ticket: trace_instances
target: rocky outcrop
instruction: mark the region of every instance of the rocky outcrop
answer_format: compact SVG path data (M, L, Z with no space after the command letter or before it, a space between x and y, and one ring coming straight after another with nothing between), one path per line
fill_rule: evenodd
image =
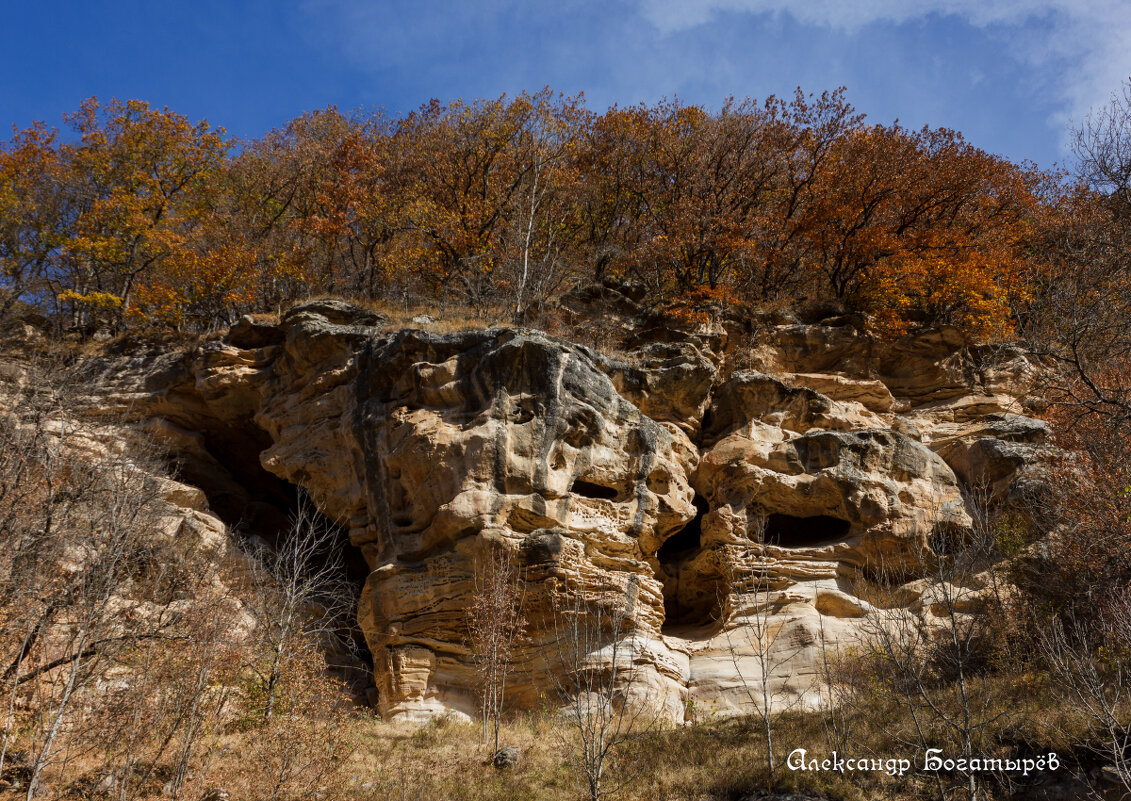
M466 640L466 609L475 591L475 556L489 546L509 549L523 570L528 631L509 698L532 706L553 689L547 674L563 670L558 622L564 609L630 610L621 628L605 635L621 643L633 664L634 692L676 720L697 709L732 710L751 704L750 685L769 680L779 698L808 699L824 644L851 640L860 625L886 613L853 593L859 579L887 567L909 582L908 603L924 593L911 587L924 553L970 534L970 489L1002 500L1037 481L1048 429L1025 413L1027 391L1041 368L1019 348L978 349L947 328L886 342L870 335L857 318L836 317L805 323L787 314L692 330L629 325L624 317L640 312L633 298L606 288L576 300L574 314L603 303L615 356L529 330L503 327L439 335L418 329L384 331L379 316L330 300L295 307L275 326L243 320L226 336L183 356L104 362L98 406L143 419L180 458L185 479L203 488L216 511L249 529L273 524L288 486L303 487L349 534L368 570L358 620L369 646L381 711L400 720L475 714L475 681ZM753 620L773 623L776 673L762 676ZM595 648L586 669L608 668Z

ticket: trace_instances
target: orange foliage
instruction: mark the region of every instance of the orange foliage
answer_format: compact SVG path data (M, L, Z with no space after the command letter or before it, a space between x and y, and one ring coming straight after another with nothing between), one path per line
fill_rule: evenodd
M70 238L63 246L63 271L82 295L95 290L120 296L122 313L129 315L138 286L170 263L185 259L201 219L209 210L214 174L223 168L228 145L221 131L211 131L206 121L193 125L180 114L154 110L141 101L111 102L104 107L93 97L67 120L81 136L81 146L66 148L76 212Z
M389 300L457 300L485 314L505 311L518 321L584 276L618 275L644 284L647 304L685 316L703 316L708 305L834 297L870 315L891 335L920 324L951 323L977 337L1006 337L1029 296L1034 233L1047 226L1049 176L982 152L950 130L866 125L840 91L758 102L727 100L717 112L675 100L590 113L580 99L554 95L547 89L533 95L426 106L402 118L342 113L332 108L307 114L236 151L220 131L138 102L87 103L68 120L82 141L65 145L41 125L20 133L0 150L0 257L4 303L54 300L75 325L90 325L91 292L120 298L119 319L205 329L321 291Z
M970 146L955 132L944 129L911 132L896 126L860 127L834 145L831 156L839 169L825 171L816 187L809 233L816 262L836 295L873 314L891 331L902 331L911 320L952 323L979 337L1003 336L1012 329L1011 308L1025 296L1021 278L1026 268L1026 242L1036 218L1042 213L1039 201L1042 177Z

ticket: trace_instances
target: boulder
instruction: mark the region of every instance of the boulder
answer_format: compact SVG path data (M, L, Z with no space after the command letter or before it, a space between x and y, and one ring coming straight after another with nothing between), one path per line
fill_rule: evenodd
M334 473L330 488L315 491L337 513L350 516L352 541L361 548L372 570L362 595L359 619L373 653L384 713L404 717L427 716L440 707L474 715L475 679L464 642L466 602L473 592L475 556L488 541L513 550L528 572L527 617L544 623L531 631L526 656L533 663L554 635L554 610L565 597L596 585L625 588L631 578L639 589L631 625L645 636L656 636L664 618L661 586L647 563L667 537L693 516L692 493L671 433L619 395L612 382L586 351L533 333L494 329L439 336L409 330L375 342L359 354L356 374L343 417L349 425L353 496L341 494L341 451L327 470L310 471L323 455L299 452L297 441L282 460L278 446L264 463L275 470L305 470L308 485ZM640 682L661 687L674 682L653 665L640 665ZM535 695L539 688L518 686L513 696ZM679 691L658 693L664 705Z
M930 446L954 471L959 480L966 486L984 496L986 500L995 502L1009 497L1023 477L1030 476L1055 453L1048 445L1049 427L1044 421L1020 415L992 413L980 419L949 427L939 426L932 434Z
M498 770L503 770L516 767L521 760L521 751L517 748L508 746L499 749L494 755L492 761L493 766Z
M256 322L250 315L245 315L230 329L225 338L226 343L242 349L256 349L280 344L285 338L282 330L275 325L260 323Z
M871 412L882 413L891 411L896 402L890 391L883 382L873 379L861 379L832 374L798 373L787 373L781 376L784 382L791 385L809 388L825 395L834 400L859 403Z
M632 351L623 359L597 358L597 362L610 378L619 394L631 402L642 412L653 420L674 424L692 437L696 435L709 402L717 372L714 363L692 344L686 343L655 343Z

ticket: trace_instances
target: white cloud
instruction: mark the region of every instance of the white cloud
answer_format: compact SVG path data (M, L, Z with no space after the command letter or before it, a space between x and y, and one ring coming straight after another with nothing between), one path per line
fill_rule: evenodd
M711 22L720 12L787 15L803 24L840 29L850 33L874 23L902 24L925 21L933 16L952 16L998 36L1014 58L1034 70L1035 76L1061 105L1057 123L1080 118L1091 108L1104 104L1131 74L1131 4L1124 0L640 0L641 13L662 33L669 34Z

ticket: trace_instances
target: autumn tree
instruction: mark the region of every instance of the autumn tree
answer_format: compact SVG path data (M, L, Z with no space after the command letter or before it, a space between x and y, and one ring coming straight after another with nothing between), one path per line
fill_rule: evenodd
M1040 176L973 148L952 130L926 128L912 133L897 126L866 126L841 139L832 152L839 169L827 172L814 196L810 254L834 295L878 316L893 331L915 316L928 323L952 323L978 336L1004 335L1012 329L1011 312L1023 289L1029 229L1039 211Z
M633 188L634 152L637 148L637 126L630 111L614 108L599 116L589 112L582 116L575 132L577 170L584 177L574 203L580 229L578 253L589 277L598 281L608 276L622 276L626 273L639 231L637 224L638 197Z
M819 295L828 290L817 281L813 266L813 233L822 227L823 221L811 212L821 193L821 178L838 166L832 154L834 147L862 124L864 118L846 101L844 87L818 95L806 94L799 87L789 101L772 97L766 101L767 112L772 115L769 121L767 156L775 165L774 181L755 220L760 262L753 273L742 279L747 284L743 296L757 300L774 300Z
M860 121L840 91L815 98L799 93L789 103L772 96L762 104L728 99L717 114L673 100L608 111L585 128L583 156L588 182L581 208L587 239L583 246L600 274L611 272L644 281L655 306L690 309L705 300L770 299L798 291L804 284L804 234L816 179L822 174L831 145Z
M412 159L410 174L415 192L410 202L412 229L424 245L421 275L441 297L452 291L482 314L491 305L500 286L497 274L506 259L508 233L518 275L513 278L516 313L520 313L533 278L531 258L541 262L542 270L556 266L554 232L545 222L557 216L547 194L552 186L551 174L564 164L565 133L578 101L553 97L547 91L531 96L523 94L515 98L443 105L435 101L401 120L394 138L407 140Z
M582 175L578 172L576 132L586 116L579 97L554 96L548 88L532 96L522 95L514 102L529 108L514 144L513 161L521 180L513 208L508 211L509 227L504 233L500 284L509 298L512 319L519 323L524 321L531 309L538 309L557 293L571 274L580 227L575 205Z
M716 287L718 283L718 262L705 238L712 234L712 220L703 218L695 190L699 179L710 181L704 170L703 153L710 116L703 108L666 101L652 108L644 106L608 112L606 126L615 131L619 128L629 145L621 155L628 158L626 185L637 230L634 244L625 267L630 274L644 282L659 306L703 285Z
M404 143L393 138L393 122L382 116L374 115L366 119L351 121L326 155L328 160L314 189L314 205L304 224L305 230L321 238L334 260L335 284L350 294L371 299L383 297L397 269L395 258L398 254L408 260L420 257L415 253L399 253L396 244L408 244L401 235L406 228L405 209L406 178L403 174L405 154L398 149Z
M136 303L139 315L168 313L145 296L145 283L163 269L173 281L185 267L180 261L191 241L193 229L208 209L213 177L222 166L229 146L221 130L213 131L207 122L191 123L183 116L167 110L158 111L139 101L111 101L104 105L92 97L66 120L81 138L80 145L67 149L69 190L75 194L76 216L70 238L63 246L65 255L52 283L60 300L72 309L73 320L81 325L90 306L115 306L115 321L130 315Z
M61 245L69 238L71 220L66 168L57 140L57 132L39 123L17 134L0 149L0 320L13 309L22 305L33 307L44 302L45 283L57 261Z
M1107 106L1096 110L1075 130L1074 147L1076 162L1074 181L1063 188L1055 201L1056 212L1045 219L1038 242L1042 259L1027 279L1032 297L1022 312L1022 333L1031 348L1063 369L1047 373L1045 393L1066 424L1084 420L1086 429L1102 424L1121 440L1131 419L1131 283L1126 279L1131 265L1131 215L1128 211L1126 177L1131 171L1131 79Z
M329 230L324 222L337 214L337 198L326 195L326 189L340 177L335 164L345 144L357 135L359 122L333 107L304 114L281 129L273 130L260 139L247 143L229 161L223 177L222 192L216 215L209 220L208 234L243 257L245 265L243 273L252 297L247 310L279 312L284 305L321 292L347 291L342 282L341 248L337 231Z
M793 302L801 298L833 298L875 318L881 330L895 336L915 325L949 323L976 337L1006 337L1054 284L1044 256L1063 216L1114 215L1120 195L1118 106L1092 123L1079 148L1092 154L1088 202L1067 207L1056 178L987 154L949 130L866 124L840 91L755 101L727 99L717 111L672 100L591 113L581 99L544 91L491 100L432 102L403 117L323 108L237 148L218 131L140 102L87 103L67 119L81 140L64 143L42 125L23 132L4 146L0 172L1 303L10 308L19 298L69 317L68 326L89 330L138 322L198 330L220 328L248 311L274 311L314 293L334 293L375 300L454 302L522 324L585 276L627 278L643 286L643 303L652 308L699 317L710 304ZM1083 248L1086 236L1062 236Z

